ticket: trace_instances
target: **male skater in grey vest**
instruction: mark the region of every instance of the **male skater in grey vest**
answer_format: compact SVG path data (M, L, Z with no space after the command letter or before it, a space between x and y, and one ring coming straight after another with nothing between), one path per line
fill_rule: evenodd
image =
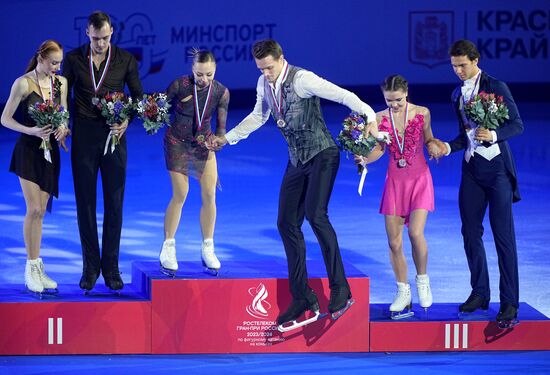
M305 259L305 242L301 227L305 216L309 222L318 240L323 253L331 291L328 309L333 319L338 318L354 303L346 277L335 232L328 218L327 210L339 164L339 151L325 124L320 107L320 97L343 104L368 118L368 132L376 127L374 111L354 94L335 85L306 70L288 64L284 57L281 46L274 40L268 39L255 42L252 51L257 66L262 73L257 82L257 100L253 111L239 124L224 136L210 140L210 147L216 149L228 143L235 144L266 123L271 114L288 144L289 160L280 191L278 218L278 228L284 245L287 258L290 289L293 299L289 309L278 317L277 322L281 331L294 329L317 320L319 316L319 306L317 297L307 283L307 273ZM314 311L315 316L298 324L295 320L308 310Z

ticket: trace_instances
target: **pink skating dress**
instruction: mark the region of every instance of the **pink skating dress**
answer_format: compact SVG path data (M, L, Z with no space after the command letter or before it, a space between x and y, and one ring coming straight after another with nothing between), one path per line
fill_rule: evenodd
M424 140L423 133L424 115L417 114L408 123L405 132L405 140L403 154L401 154L390 120L387 116L383 117L378 129L389 133L391 137L391 144L387 146L389 153L389 163L379 213L386 215L393 215L405 217L405 224L408 224L411 212L418 209L424 209L428 211L434 211L434 193L432 177L423 152ZM405 167L399 167L399 159L405 159L401 163L407 162ZM399 136L400 144L403 139Z

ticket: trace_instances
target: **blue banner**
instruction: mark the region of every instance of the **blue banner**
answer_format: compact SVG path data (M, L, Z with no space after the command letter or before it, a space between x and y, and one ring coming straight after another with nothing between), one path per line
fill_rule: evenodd
M537 82L550 82L549 58L550 2L543 0L532 0L525 2L486 0L488 1L436 2L426 0L381 2L343 0L325 5L317 1L297 0L266 4L250 0L237 1L212 0L207 3L176 1L139 2L127 0L109 1L3 1L0 8L4 21L0 24L4 53L0 75L0 101L5 102L14 79L22 74L29 59L43 40L51 38L58 40L67 51L88 41L85 32L88 14L97 9L108 12L113 18L114 33L113 42L133 53L139 62L140 74L146 91L163 91L174 78L190 72L189 50L194 47L211 49L218 58L217 79L232 89L254 89L259 73L249 51L255 40L273 37L282 44L286 58L291 63L313 71L338 84L348 86L376 85L388 74L401 73L412 83L453 83L457 81L449 63L447 52L451 41L463 38L471 39L478 45L482 56L480 66L498 78L514 83Z

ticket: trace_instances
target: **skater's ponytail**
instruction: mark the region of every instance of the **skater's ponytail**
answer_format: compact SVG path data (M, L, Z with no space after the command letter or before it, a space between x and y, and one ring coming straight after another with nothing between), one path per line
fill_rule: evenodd
M44 59L48 57L50 53L60 51L64 51L60 43L54 40L45 40L39 47L30 61L25 71L27 73L35 69L38 63L38 57Z

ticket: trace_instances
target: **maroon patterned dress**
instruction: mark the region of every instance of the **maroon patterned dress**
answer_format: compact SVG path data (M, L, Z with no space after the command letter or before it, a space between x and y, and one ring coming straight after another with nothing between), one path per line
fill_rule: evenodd
M200 179L206 162L208 158L209 151L204 145L205 139L212 133L211 122L213 115L217 113L218 125L214 131L217 136L224 135L226 131L225 126L229 100L229 90L217 81L213 80L210 100L205 108L209 88L197 89L199 110L202 117L202 126L199 130L197 118L195 111L194 84L192 76L183 76L173 81L167 89L167 95L171 105L171 126L166 129L164 140L164 150L166 166L169 171L173 171Z

